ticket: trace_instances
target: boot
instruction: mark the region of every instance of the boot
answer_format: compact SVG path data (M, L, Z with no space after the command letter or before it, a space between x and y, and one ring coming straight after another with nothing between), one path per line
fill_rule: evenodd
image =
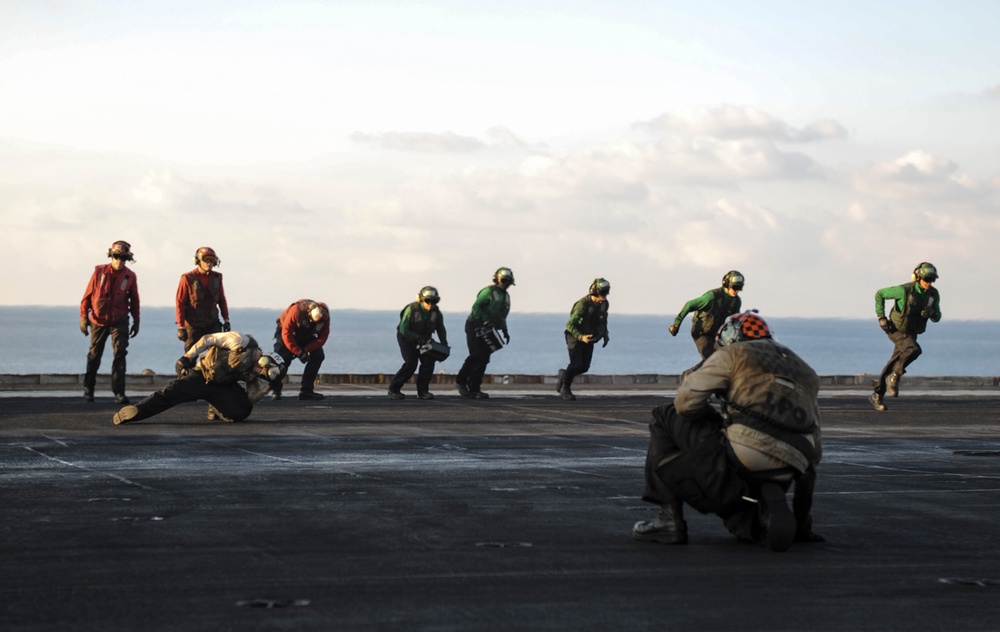
M893 397L898 397L898 386L901 375L895 373L891 373L888 377L886 381L886 395Z
M556 388L557 392L561 393L564 387L565 383L565 373L566 373L565 369L560 369L558 372L558 376Z
M139 409L133 405L125 406L119 411L113 415L113 423L116 425L126 424L136 420L139 415Z
M869 397L869 401L872 405L875 410L879 412L883 412L887 410L886 406L883 402L882 397L878 393L874 393Z
M637 522L634 526L632 532L635 539L643 541L649 541L670 544L684 544L688 543L687 526L683 518L683 505L679 501L662 505L659 514L652 520Z
M791 545L796 535L796 523L795 518L787 503L784 489L776 483L763 483L760 489L760 519L770 546L771 550L777 552L786 551Z
M560 393L561 398L568 401L573 401L576 399L569 386L564 386Z

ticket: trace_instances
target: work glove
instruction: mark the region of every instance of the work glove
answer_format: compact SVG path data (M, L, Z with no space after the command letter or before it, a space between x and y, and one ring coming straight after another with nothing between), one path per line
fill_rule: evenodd
M129 332L130 338L134 338L139 332L140 327L140 323L138 319L133 322Z
M509 344L510 340L510 336L508 332L509 331L504 330L502 333L504 337L505 341L505 344Z
M177 330L177 338L182 341L186 341L188 337L187 329L184 327L179 327Z
M896 330L894 326L886 317L879 317L878 321L881 329L887 333L892 333Z
M606 334L603 339L603 341L602 348L607 346L608 342L609 344L610 339L609 335Z
M672 336L676 336L679 331L679 327L675 324L673 324L668 327L668 330L671 335Z
M594 336L590 334L586 334L580 337L580 341L586 344L588 344L592 343Z
M928 319L933 317L934 313L934 309L930 307L926 307L920 311L920 316L923 318Z
M301 362L306 363L309 361L310 356L309 352L303 350L299 353L297 357Z
M85 336L89 335L90 322L87 317L83 317L80 321L80 330Z
M181 356L175 364L175 370L179 378L182 377L188 373L195 365L195 362L186 356Z
M229 321L224 321L224 322L222 326L222 331L225 332L230 332L231 330L231 325Z

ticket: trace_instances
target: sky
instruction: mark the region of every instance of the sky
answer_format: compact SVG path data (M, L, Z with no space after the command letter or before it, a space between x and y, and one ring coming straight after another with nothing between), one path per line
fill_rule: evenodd
M112 241L131 242L143 306L171 306L180 277L201 245L217 250L235 327L240 307L283 307L301 297L322 300L335 309L400 309L426 284L439 288L444 311L466 311L499 266L514 270L513 311L566 313L597 276L610 280L612 312L674 316L685 302L716 286L730 268L745 274L744 307L781 317L874 318L874 291L905 282L922 260L936 264L945 319L996 319L1000 303L990 283L1000 267L1000 12L993 1L706 2L553 0L366 2L0 0L0 265L9 271L0 285L0 305L75 305Z

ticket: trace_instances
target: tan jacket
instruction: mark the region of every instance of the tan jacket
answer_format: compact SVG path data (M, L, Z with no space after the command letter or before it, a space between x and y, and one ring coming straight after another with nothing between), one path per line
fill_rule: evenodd
M818 401L819 379L811 367L791 350L770 339L734 343L719 349L690 374L679 388L675 401L676 410L686 417L695 418L709 411L711 395L718 394L724 399L723 412L728 420L724 432L738 458L750 469L759 470L790 466L801 472L820 461L822 449Z

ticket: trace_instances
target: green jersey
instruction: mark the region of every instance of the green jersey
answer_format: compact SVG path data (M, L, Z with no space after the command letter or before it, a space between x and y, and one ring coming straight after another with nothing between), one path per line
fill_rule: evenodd
M507 333L506 318L510 310L510 297L506 290L498 285L492 285L484 288L479 292L470 314L467 320L483 325L490 323L502 332Z

